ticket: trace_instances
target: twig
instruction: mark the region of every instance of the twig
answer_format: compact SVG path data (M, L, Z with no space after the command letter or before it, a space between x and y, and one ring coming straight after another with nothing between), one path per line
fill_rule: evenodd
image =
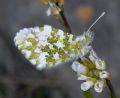
M68 22L67 21L67 20L64 14L64 10L63 9L60 13L60 15L64 23L64 27L66 28L69 33L72 33L72 31Z
M108 87L110 91L111 98L116 98L116 95L112 85L110 81L110 80L107 79L106 82Z

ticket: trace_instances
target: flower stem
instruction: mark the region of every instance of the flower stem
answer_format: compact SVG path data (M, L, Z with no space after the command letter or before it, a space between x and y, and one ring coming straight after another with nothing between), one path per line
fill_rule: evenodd
M111 82L109 82L111 81L107 79L106 82L108 87L110 91L111 98L116 98L116 95Z
M93 95L91 91L89 90L85 91L83 91L84 95L85 98L93 98Z
M72 33L72 31L68 22L67 21L67 20L64 14L64 10L63 9L60 13L60 15L64 23L64 26L69 33Z

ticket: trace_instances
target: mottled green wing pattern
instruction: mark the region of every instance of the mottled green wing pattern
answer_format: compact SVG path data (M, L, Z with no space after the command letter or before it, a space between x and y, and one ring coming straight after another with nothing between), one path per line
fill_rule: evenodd
M33 65L37 65L36 66L38 69L49 68L57 65L63 62L64 62L68 61L72 59L76 59L83 56L89 51L91 47L90 48L89 43L92 39L92 36L88 33L84 33L84 34L80 36L76 36L72 34L70 34L59 29L57 29L51 26L47 25L46 25L42 27L26 28L25 28L19 31L16 35L14 39L15 43L15 44L18 48Z

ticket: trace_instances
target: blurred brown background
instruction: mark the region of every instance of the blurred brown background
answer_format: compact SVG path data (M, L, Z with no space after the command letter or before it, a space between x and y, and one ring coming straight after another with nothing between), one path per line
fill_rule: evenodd
M83 94L79 87L81 82L76 80L76 74L72 71L71 66L72 61L56 68L49 70L44 70L40 72L35 69L21 54L14 45L13 40L16 33L22 28L26 27L39 26L43 26L44 24L48 24L58 28L63 28L58 23L52 16L48 17L46 15L46 11L48 7L41 4L36 0L0 0L0 98L83 98ZM92 28L92 31L95 32L95 38L93 44L94 48L100 57L106 61L108 65L108 69L112 72L112 82L116 91L118 98L120 97L120 80L119 76L120 72L119 70L120 66L120 21L120 0L65 0L65 14L75 35L82 34L97 17L105 10L106 14L104 18ZM95 98L109 98L109 91L106 86L103 93L99 94L94 92Z

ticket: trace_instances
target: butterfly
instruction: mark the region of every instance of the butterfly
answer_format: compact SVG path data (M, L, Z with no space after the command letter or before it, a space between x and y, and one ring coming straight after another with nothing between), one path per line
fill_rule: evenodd
M67 32L62 31L64 30L58 29L49 25L45 25L42 27L25 28L16 33L16 35L14 38L14 40L15 44L22 53L32 64L36 66L36 68L40 70L44 68L50 68L58 65L64 62L71 61L69 60L74 60L80 58L84 56L89 52L91 48L90 43L92 42L93 38L93 34L90 30L90 28L95 24L93 24L88 30L81 35L80 36L76 36Z

